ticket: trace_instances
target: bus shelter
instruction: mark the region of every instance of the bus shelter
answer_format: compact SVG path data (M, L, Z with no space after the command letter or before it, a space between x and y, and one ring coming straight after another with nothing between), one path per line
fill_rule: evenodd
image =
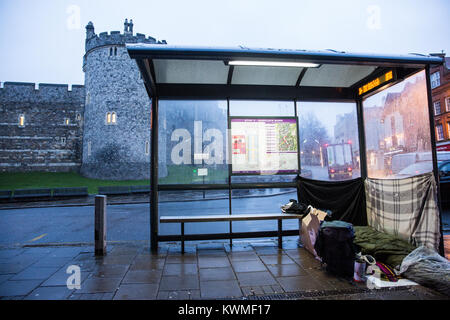
M443 253L438 163L439 155L436 151L429 71L431 66L444 63L440 57L420 54L395 55L361 54L327 50L323 51L179 46L154 44L128 44L127 49L130 57L136 61L151 102L150 195L150 237L152 250L158 249L158 241L221 239L269 237L277 234L271 231L233 232L231 221L227 233L204 232L188 235L179 235L162 235L159 231L159 192L182 190L221 190L228 192L229 206L224 213L233 214L232 197L234 190L276 188L296 188L299 201L333 211L334 218L360 225L369 225L381 231L393 234L417 244L426 244ZM298 235L298 230L284 230L282 235Z

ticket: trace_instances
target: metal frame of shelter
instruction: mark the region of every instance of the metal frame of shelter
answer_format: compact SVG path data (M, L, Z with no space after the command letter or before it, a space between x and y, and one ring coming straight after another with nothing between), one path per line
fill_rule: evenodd
M261 49L252 49L244 47L232 48L184 47L165 45L139 44L128 44L127 49L131 58L135 59L141 73L148 94L151 99L151 120L150 229L151 250L157 250L159 241L180 241L182 236L174 235L158 235L158 192L172 190L229 190L229 209L231 215L231 189L278 188L296 188L296 182L250 183L231 183L231 168L229 167L228 184L208 184L158 185L158 142L158 109L159 99L182 100L227 100L228 129L230 127L230 99L273 100L294 101L296 119L297 117L297 101L343 102L356 102L361 170L362 179L367 178L367 165L362 102L366 98L391 86L420 71L425 69L428 101L428 107L434 176L439 187L434 125L430 79L430 66L444 63L443 59L436 56L414 54L402 55L384 55L345 53L332 50L320 51ZM237 67L229 63L235 60L263 62L277 62L314 63L319 65L348 66L371 66L373 70L348 86L314 85L305 86L302 83L310 68L303 68L292 85L268 84L251 84L233 83L233 75ZM155 62L160 60L168 61L173 60L190 62L221 61L229 68L225 83L190 83L175 81L158 81ZM184 240L228 239L237 238L248 238L262 236L270 237L275 235L276 231L232 233L230 221L230 234L207 234L185 235ZM361 86L384 74L390 70L394 71L392 79L361 94L357 91ZM443 254L441 205L439 199L438 203L441 222L441 236L440 253ZM298 235L298 230L285 230L283 236Z

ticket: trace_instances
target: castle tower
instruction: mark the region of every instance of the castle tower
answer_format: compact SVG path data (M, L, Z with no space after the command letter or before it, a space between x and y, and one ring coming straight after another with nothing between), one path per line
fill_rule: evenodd
M83 149L81 173L89 178L120 180L148 179L150 174L150 131L151 103L145 90L141 76L135 61L130 58L125 47L126 43L163 43L139 33L133 36L133 22L125 19L123 35L119 31L103 32L96 36L92 22L86 26L85 54L83 60L83 70L85 74L85 89L86 95L84 119L84 126ZM160 176L164 177L167 173L165 158L161 156L160 171ZM160 141L160 154L165 154L164 141Z

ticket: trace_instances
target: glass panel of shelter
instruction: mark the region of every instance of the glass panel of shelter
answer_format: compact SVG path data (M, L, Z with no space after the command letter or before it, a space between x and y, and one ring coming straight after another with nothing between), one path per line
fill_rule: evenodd
M363 100L363 106L367 165L369 178L398 179L409 177L432 171L433 167L432 160L428 102L425 71L420 71L398 83ZM437 152L438 164L441 159L441 153Z

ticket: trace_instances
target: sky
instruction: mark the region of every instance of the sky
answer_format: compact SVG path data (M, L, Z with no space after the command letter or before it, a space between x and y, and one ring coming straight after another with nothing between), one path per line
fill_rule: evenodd
M302 49L313 50L333 49L350 52L404 54L409 53L434 53L443 51L450 55L450 18L450 0L400 0L392 1L370 0L347 1L301 0L163 0L120 0L0 0L0 82L11 81L46 83L84 84L84 74L82 70L82 59L84 52L85 26L90 21L94 22L95 32L123 31L124 18L133 19L134 31L176 45L223 46L244 46L258 48Z

